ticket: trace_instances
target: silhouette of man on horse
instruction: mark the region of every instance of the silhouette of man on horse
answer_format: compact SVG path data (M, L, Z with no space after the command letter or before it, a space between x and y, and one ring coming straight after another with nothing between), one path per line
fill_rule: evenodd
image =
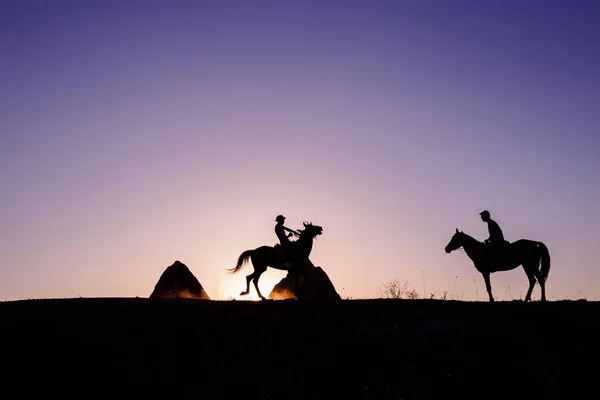
M284 224L286 218L282 215L278 215L275 220L277 222L274 229L276 235L281 243L274 245L276 251L283 251L283 256L286 260L284 265L287 269L291 269L293 265L291 261L293 253L293 243L288 239L294 235L300 236L298 232L287 227Z
M227 269L229 273L237 273L244 265L250 261L255 271L251 274L246 276L246 289L239 295L248 295L250 288L250 284L252 281L258 295L262 300L266 299L259 290L258 283L261 275L270 267L274 269L287 271L294 280L294 294L299 300L301 283L300 277L304 278L305 283L308 281L310 272L308 268L310 262L309 257L311 253L314 240L323 233L323 228L318 225L313 225L312 222L303 222L304 229L301 229L297 232L284 226L283 224L285 217L279 215L276 219L278 226L276 226L276 232L281 243L273 246L262 246L244 251L238 258L237 265L233 268ZM287 239L291 236L285 232L298 235L298 240L291 242ZM284 252L284 248L288 249L288 253ZM286 261L290 264L284 265Z
M492 219L488 210L483 210L480 214L482 220L488 224L488 228L489 236L484 242L492 254L497 255L506 250L507 250L509 243L504 237L503 233L500 227L497 222Z

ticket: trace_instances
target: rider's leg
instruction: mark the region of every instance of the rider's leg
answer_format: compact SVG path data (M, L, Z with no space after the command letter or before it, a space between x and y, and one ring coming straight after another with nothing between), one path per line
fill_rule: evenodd
M283 264L285 268L289 270L293 268L293 263L292 263L290 255L291 251L290 246L286 244L283 248L284 251L286 255L287 260Z

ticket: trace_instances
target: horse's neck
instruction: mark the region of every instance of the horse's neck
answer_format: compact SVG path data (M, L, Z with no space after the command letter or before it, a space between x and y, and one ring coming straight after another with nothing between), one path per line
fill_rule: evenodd
M464 233L465 237L465 242L463 248L469 257L474 260L480 256L482 249L483 243L468 235Z
M305 237L301 236L298 241L298 243L304 251L308 254L309 254L312 248L312 244L313 244L312 238L308 237Z

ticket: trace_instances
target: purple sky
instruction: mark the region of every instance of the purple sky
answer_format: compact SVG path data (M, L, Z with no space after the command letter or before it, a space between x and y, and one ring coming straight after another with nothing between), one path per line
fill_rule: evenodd
M486 299L483 280L464 253L442 251L457 227L482 241L489 234L478 213L488 208L510 242L522 238L544 241L553 259L546 290L549 299L598 298L600 227L600 3L593 1L173 1L5 1L0 2L0 182L2 189L0 215L0 300L67 297L147 297L165 268L177 259L186 264L214 299L234 297L242 290L251 265L235 276L225 274L242 251L278 241L273 233L275 215L284 213L288 227L300 228L304 220L323 226L324 234L315 242L311 260L326 271L343 298L379 298L379 286L396 277L423 293L453 292L465 300ZM494 293L499 301L524 296L528 282L521 268L491 275ZM285 273L269 269L260 282L265 295Z

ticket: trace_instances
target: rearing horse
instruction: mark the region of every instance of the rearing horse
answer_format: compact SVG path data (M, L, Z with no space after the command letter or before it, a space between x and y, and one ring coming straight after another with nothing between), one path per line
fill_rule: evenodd
M494 272L513 270L522 264L529 281L529 287L524 301L530 301L532 292L537 279L541 289L541 301L546 301L545 290L545 284L550 270L550 258L548 249L544 243L525 239L518 240L507 245L502 255L490 254L489 246L456 229L455 233L445 248L445 252L448 253L462 247L468 256L473 262L476 269L483 275L490 302L494 302L489 275Z
M248 260L251 260L254 268L254 272L246 277L246 290L240 293L240 295L248 295L250 282L251 280L261 300L266 300L259 290L258 284L260 276L265 272L268 267L280 270L289 270L284 267L285 257L280 251L274 247L265 245L254 249L244 251L239 257L236 267L226 270L233 274L238 272ZM295 266L289 271L295 279L295 295L299 299L299 277L301 273L304 278L305 283L308 279L307 272L305 267L312 249L313 239L322 234L322 227L311 223L303 222L305 229L299 231L300 235L298 240L290 244L291 252L291 259Z

